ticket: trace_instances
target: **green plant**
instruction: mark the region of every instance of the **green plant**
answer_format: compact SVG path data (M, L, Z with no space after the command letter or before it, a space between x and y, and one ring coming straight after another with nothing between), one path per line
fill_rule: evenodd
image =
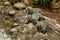
M31 3L36 4L37 4L39 0L30 0Z
M50 7L53 0L31 0L30 2L33 4L39 4L43 6L44 7Z
M48 7L50 5L51 1L52 0L41 0L39 1L40 5L41 5L45 7L45 6Z

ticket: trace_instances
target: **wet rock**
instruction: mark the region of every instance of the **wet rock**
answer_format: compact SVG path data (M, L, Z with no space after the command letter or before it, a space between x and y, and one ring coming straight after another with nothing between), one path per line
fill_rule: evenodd
M12 6L18 9L22 9L26 8L26 5L22 4L24 3L19 3L19 2L15 4Z
M10 1L9 3L8 1L4 3L5 6L9 6L10 5Z

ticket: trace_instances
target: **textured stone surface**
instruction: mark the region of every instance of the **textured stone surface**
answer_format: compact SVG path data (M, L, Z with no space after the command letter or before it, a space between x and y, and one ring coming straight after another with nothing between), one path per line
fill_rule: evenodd
M4 13L3 14L0 14L0 28L3 28L0 30L0 35L1 37L0 38L1 40L5 40L6 39L6 40L60 40L60 33L59 32L60 32L60 25L56 21L45 16L44 13L42 12L42 10L40 10L40 8L25 7L20 5L21 5L25 5L21 3L16 3L16 4L14 4L13 6L8 6L8 7L7 6L1 7L1 9L0 10L4 11ZM16 8L20 9L20 8L27 8L23 10L17 10L13 7L14 5L17 5ZM15 15L11 17L10 15ZM10 15L6 15L10 13ZM6 8L3 10L3 8ZM17 13L15 14L15 13ZM2 31L2 30L4 30ZM3 38L3 37L5 37ZM52 37L54 37L52 38ZM21 5L20 4L21 4ZM6 11L5 10L6 10ZM16 11L16 12L15 12ZM6 12L7 12L7 13ZM9 38L10 37L10 38ZM11 38L11 39L10 39Z
M19 3L19 2L13 5L13 6L18 9L25 8L26 8L26 5L22 4L24 3Z
M0 29L0 40L10 40L12 39L8 37L4 29Z

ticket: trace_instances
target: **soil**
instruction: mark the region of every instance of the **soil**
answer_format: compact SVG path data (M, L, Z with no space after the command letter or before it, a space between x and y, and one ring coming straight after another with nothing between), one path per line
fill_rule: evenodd
M47 10L45 9L44 11L46 16L54 19L57 20L57 21L60 25L60 8L58 9L53 11Z
M42 10L45 12L46 16L54 19L60 24L60 1L57 0L57 3L55 4L58 4L57 9L51 10L46 9L46 8Z

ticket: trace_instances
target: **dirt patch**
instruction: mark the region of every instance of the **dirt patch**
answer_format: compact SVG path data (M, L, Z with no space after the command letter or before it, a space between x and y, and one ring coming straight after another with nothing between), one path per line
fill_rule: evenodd
M59 9L52 11L48 10L44 10L45 13L47 17L49 17L57 20L60 25L60 7Z

